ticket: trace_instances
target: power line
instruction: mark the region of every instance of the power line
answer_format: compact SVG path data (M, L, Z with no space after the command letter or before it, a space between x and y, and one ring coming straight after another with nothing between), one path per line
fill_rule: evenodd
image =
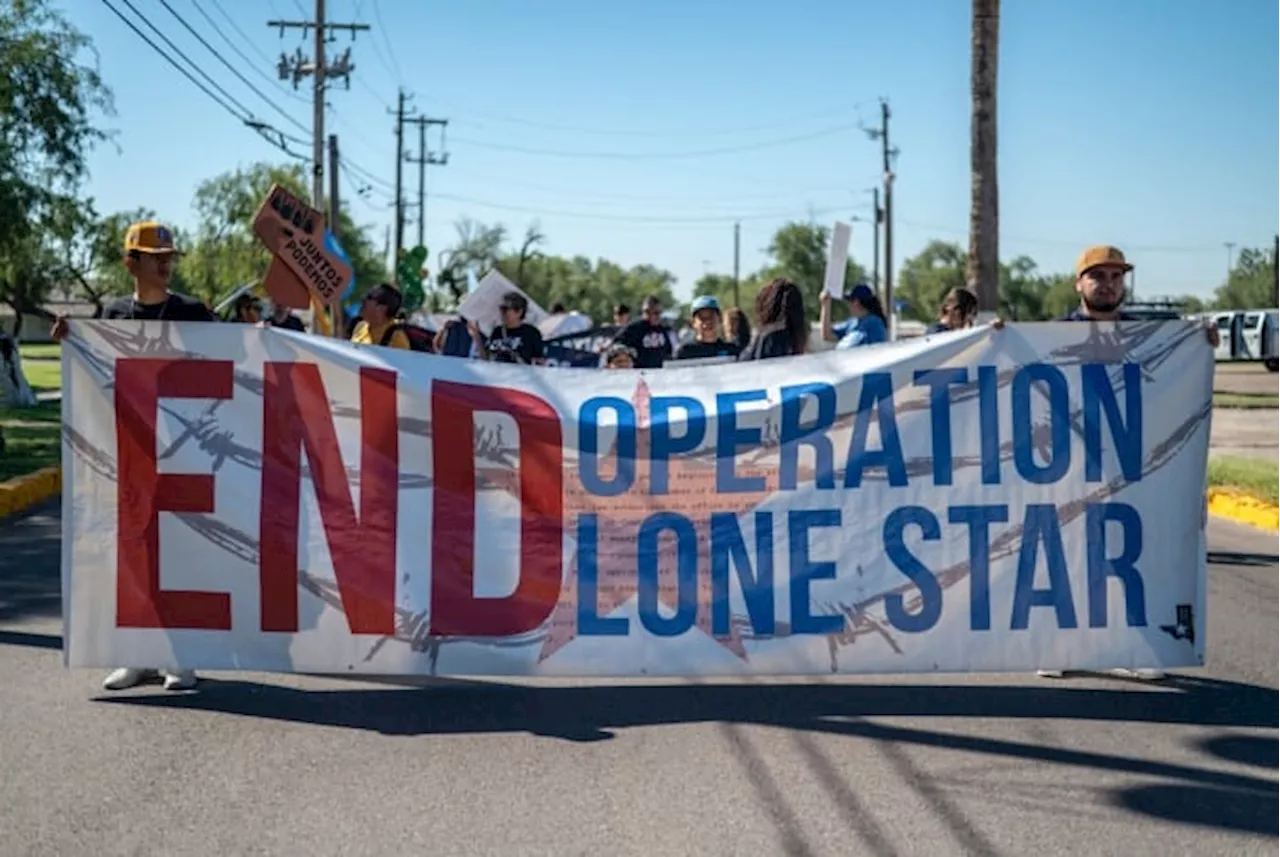
M380 3L374 2L373 7L377 32L382 38L387 50L387 58L390 62L390 66L375 46L374 52L389 73L396 79L397 83L403 83L404 78L394 54L388 34L389 31L382 20Z
M857 124L846 124L828 128L815 132L753 144L723 148L660 153L634 153L571 151L528 148L465 138L454 137L455 142L487 149L539 156L578 159L647 160L683 159L733 154L789 145L830 136L845 131L859 129Z
M191 0L193 6L209 25L238 57L245 62L245 66L253 70L264 80L273 85L278 93L286 97L307 104L306 99L295 93L286 90L259 68L258 63L246 55L239 47L213 19L198 0ZM274 61L258 48L216 0L211 0L212 4L264 63L271 65Z
M453 173L472 182L493 184L506 188L520 188L553 194L563 200L567 196L587 202L596 201L616 201L661 202L676 205L687 204L691 201L686 197L677 197L666 195L633 194L613 192L606 189L584 192L566 190L565 186L542 184L456 168L451 165ZM737 203L770 200L777 201L792 198L798 194L838 194L852 199L854 195L845 188L831 185L806 185L776 192L726 195L714 194L715 198L724 203L725 208L734 208Z
M444 99L433 98L436 103L453 108L462 115L457 123L482 127L484 122L473 122L469 117L532 128L607 137L634 138L660 138L702 136L727 136L792 127L800 123L823 119L832 119L838 116L847 116L850 111L858 111L872 102L862 102L840 111L834 111L830 109L754 125L735 128L670 128L663 130L654 130L651 126L646 130L636 129L604 128L550 123L502 114L482 112Z
M777 220L796 216L795 211L748 214L731 214L697 217L674 217L631 215L613 215L596 212L572 212L515 206L438 192L434 198L499 210L552 217L575 218L588 220L639 223L690 224L731 224L738 221L759 220ZM848 206L808 210L808 216L835 214L847 212Z
M292 157L299 158L298 154L289 149L287 142L302 142L264 123L257 121L252 114L240 105L242 112L238 111L207 86L199 80L137 27L131 20L108 0L101 0L111 11L142 40L213 101L243 124L258 132L265 140ZM275 135L277 139L271 139L270 135Z
M169 4L168 0L157 0L161 5L218 60L254 93L296 127L304 131L308 130L306 126L302 124L254 85L198 32Z
M185 61L196 71L203 76L210 86L215 89L230 103L239 108L242 119L253 116L253 112L246 107L201 68L134 6L131 0L121 0L125 5L168 45L171 50ZM106 0L102 0L108 7L156 50L161 50L149 39L122 13ZM171 62L191 80L198 83L190 74L170 58ZM208 89L202 85L201 86L208 94Z

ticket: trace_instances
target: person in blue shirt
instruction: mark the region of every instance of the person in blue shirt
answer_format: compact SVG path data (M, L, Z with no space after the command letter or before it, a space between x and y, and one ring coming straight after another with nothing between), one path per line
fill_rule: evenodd
M879 298L867 283L860 283L849 290L844 297L851 316L843 336L837 337L831 322L831 298L824 290L821 295L820 323L824 341L836 342L836 349L845 349L888 342L888 322Z

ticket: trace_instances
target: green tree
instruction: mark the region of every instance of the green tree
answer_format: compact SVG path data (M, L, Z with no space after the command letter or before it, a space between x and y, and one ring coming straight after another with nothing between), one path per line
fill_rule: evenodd
M917 254L905 260L898 273L894 296L905 304L902 313L904 318L928 323L936 320L938 308L947 291L965 283L966 253L960 245L952 242L932 241Z
M742 301L752 308L758 288L774 277L785 277L795 282L804 295L806 313L812 321L818 318L820 306L819 301L824 282L830 236L829 228L814 223L797 221L785 224L776 231L766 250L771 259L771 263L753 276L757 284L750 292L742 290ZM865 270L850 257L846 262L845 287L865 280Z
M95 125L96 116L111 114L111 95L95 68L82 62L92 43L44 0L10 0L0 5L0 125L0 245L0 298L13 309L19 327L23 314L37 312L53 287L60 264L50 234L58 223L70 222L73 212L86 206L78 197L87 172L87 155L107 135Z
M1220 309L1254 309L1275 306L1273 289L1276 273L1276 263L1273 252L1268 248L1245 248L1239 254L1226 282L1215 290L1214 305Z
M123 263L123 246L125 233L131 223L155 218L154 212L144 207L98 217L89 209L77 209L72 216L59 222L54 230L54 238L65 274L75 292L101 310L104 300L109 296L130 293L133 283Z
M197 188L193 202L197 221L194 235L183 245L186 251L179 263L178 272L193 294L212 301L248 282L259 282L264 278L271 256L252 231L253 219L273 184L278 184L304 199L308 197L304 170L298 165L275 165L261 162L220 174L201 183ZM360 289L387 279L385 264L366 231L356 225L347 208L340 209L337 233L340 242L351 261L356 281Z
M456 239L453 246L439 254L435 291L427 296L424 311L439 312L455 305L461 301L467 290L466 270L473 270L478 280L495 267L503 256L503 249L507 236L506 227L500 224L484 225L467 217L455 222ZM503 274L514 281L516 270L509 267L503 269Z

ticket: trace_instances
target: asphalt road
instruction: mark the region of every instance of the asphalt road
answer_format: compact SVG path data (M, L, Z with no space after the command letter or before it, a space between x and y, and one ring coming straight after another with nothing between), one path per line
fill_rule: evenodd
M1277 848L1277 539L1215 520L1211 528L1209 668L1184 672L1157 686L1084 675L1055 683L1028 676L691 684L546 682L369 683L307 677L220 674L191 694L166 694L154 686L111 696L100 690L101 673L63 669L60 658L59 523L55 507L0 528L0 855L395 855L858 855L1275 855Z

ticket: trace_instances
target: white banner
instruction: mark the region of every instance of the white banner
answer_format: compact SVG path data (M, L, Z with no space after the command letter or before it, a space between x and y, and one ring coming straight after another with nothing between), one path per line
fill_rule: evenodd
M1205 628L1204 486L1212 395L1212 356L1201 329L1187 322L1006 325L888 345L743 364L639 371L540 368L444 358L249 326L158 322L76 322L64 349L64 618L68 665L442 675L688 675L955 672L1185 666L1203 663Z

